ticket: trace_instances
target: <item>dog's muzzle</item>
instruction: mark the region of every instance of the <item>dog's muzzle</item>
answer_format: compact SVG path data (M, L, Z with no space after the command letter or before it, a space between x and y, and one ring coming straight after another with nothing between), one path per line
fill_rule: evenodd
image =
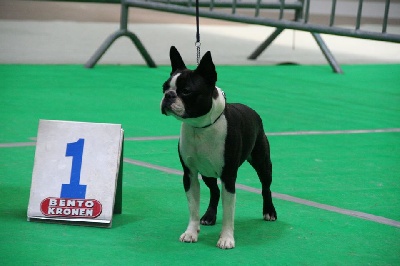
M186 115L185 106L181 99L177 96L175 91L167 91L165 94L163 99L161 103L161 112L165 115L172 115L179 119L185 117Z
M168 112L170 112L170 108L166 105L164 101L162 101L161 108L161 113L164 115L168 115Z
M170 91L166 91L162 100L161 105L161 110L162 114L167 115L169 115L172 111L171 106L175 101L177 97L176 92L174 91L168 90Z

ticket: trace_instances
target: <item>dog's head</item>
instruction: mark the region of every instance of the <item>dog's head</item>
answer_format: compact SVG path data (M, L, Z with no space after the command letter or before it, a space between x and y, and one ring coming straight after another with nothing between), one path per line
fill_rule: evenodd
M170 57L172 69L169 79L163 84L163 93L164 95L161 102L161 112L165 115L172 115L178 119L184 121L187 119L199 118L209 113L213 106L213 99L215 100L218 96L218 91L215 86L217 79L217 75L211 55L209 51L203 56L199 64L195 70L190 70L186 68L181 56L175 47L173 45L170 49Z

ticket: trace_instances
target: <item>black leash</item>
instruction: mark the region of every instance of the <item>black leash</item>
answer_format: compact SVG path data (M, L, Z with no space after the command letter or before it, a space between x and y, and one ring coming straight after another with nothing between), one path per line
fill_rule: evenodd
M196 0L196 26L197 30L196 35L196 41L195 45L197 49L197 66L200 62L200 48L201 44L200 40L199 23L199 0Z

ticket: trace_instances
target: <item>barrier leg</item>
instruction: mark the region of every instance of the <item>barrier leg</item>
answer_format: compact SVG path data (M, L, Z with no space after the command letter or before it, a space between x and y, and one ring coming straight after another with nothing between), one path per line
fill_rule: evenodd
M327 60L329 63L332 69L335 73L342 74L343 72L341 68L337 62L333 55L320 35L321 34L317 33L311 32L312 36L313 36L324 55Z
M256 49L248 58L248 59L253 60L257 59L257 58L272 42L282 33L284 29L282 28L276 28L276 29L264 42L259 45Z
M141 42L138 37L134 34L126 30L118 30L109 36L96 51L88 61L86 62L85 67L88 68L93 68L100 59L113 43L117 39L122 36L126 36L130 38L137 48L146 62L149 67L156 67L156 65Z
M88 68L93 68L98 61L104 54L115 40L122 36L123 36L124 32L125 31L119 30L109 36L96 51L88 61L86 62L85 67Z
M129 37L136 47L146 62L149 67L153 68L157 67L155 63L145 48L142 43L136 35L131 32L127 32L126 35L127 36Z

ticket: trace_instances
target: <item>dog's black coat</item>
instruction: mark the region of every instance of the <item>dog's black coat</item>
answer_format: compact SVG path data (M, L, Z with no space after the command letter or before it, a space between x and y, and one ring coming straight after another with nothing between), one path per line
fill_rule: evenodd
M272 180L272 164L270 158L270 148L269 143L265 135L261 119L257 113L252 109L243 104L236 103L232 104L227 104L224 113L228 122L228 126L224 157L225 159L225 165L220 179L224 184L229 193L235 193L235 186L238 169L246 159L253 167L256 171L262 184L262 192L264 200L263 209L263 215L268 214L276 219L277 215L272 202L270 187ZM201 219L202 225L214 225L216 220L217 208L220 196L220 192L218 187L216 178L202 176L203 180L210 190L210 201L208 209ZM186 173L183 178L184 187L186 192L190 187L190 178ZM189 171L182 160L181 161L185 173Z
M226 128L219 128L219 132L223 132L226 136L224 140L221 161L222 168L219 176L206 176L201 173L203 180L210 190L210 202L207 210L201 219L201 224L208 225L213 225L216 221L217 208L220 197L220 193L216 177L220 178L224 189L231 194L235 194L235 186L238 169L246 159L256 171L262 185L263 209L264 220L274 221L278 218L272 200L270 188L272 180L272 165L270 157L270 146L264 131L261 118L254 110L242 104L237 103L233 104L225 103L225 107L219 116L215 115L216 119L209 124L202 124L198 126L193 126L194 130L211 127L220 127L220 124L226 121ZM205 54L196 70L188 70L175 47L171 47L170 53L172 68L171 76L163 85L164 97L161 104L162 114L171 114L184 122L189 118L194 119L204 116L213 112L213 105L215 100L222 96L215 86L217 74L209 52ZM182 147L178 146L178 150L181 163L184 170L183 183L185 191L190 194L192 182L198 182L194 178L190 168L182 157ZM232 222L232 244L226 248L234 248L233 231L233 220ZM172 105L178 102L179 108L174 112ZM223 244L217 245L221 248L225 248ZM170 86L175 86L172 90Z

